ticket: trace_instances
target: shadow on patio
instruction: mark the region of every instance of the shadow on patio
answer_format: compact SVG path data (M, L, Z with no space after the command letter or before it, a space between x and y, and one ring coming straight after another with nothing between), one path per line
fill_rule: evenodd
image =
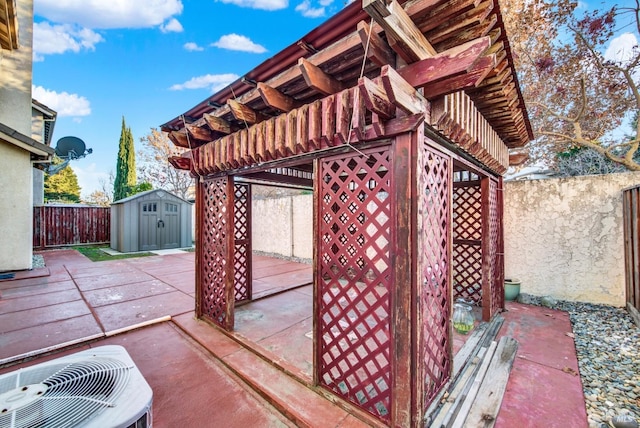
M73 250L45 251L46 268L18 274L15 280L0 282L0 374L84 349L107 344L119 344L125 347L154 391L154 426L310 426L327 427L367 426L378 424L361 411L341 402L337 405L326 398L321 389L312 386L312 307L311 266L254 255L254 296L290 290L237 307L235 333L226 334L204 322L194 319L194 252L94 263ZM519 346L496 423L498 427L575 427L588 426L573 339L568 315L564 312L507 302L504 323L498 335L514 337ZM459 349L467 337L455 334L454 348Z

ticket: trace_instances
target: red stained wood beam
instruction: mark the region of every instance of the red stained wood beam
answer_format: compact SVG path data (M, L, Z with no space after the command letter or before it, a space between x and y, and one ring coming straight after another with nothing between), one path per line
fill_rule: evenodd
M217 117L211 114L205 113L203 116L204 120L212 131L217 132L224 134L229 134L235 131L231 124L225 120L219 117Z
M360 21L357 25L357 30L364 48L367 49L367 58L379 66L390 64L391 65L395 64L395 55L393 51L386 41L376 32L371 30L371 26L363 21Z
M381 78L386 92L391 102L408 114L422 113L426 113L428 103L422 95L418 93L414 87L405 80L400 75L395 69L387 65L381 68Z
M390 45L402 58L409 63L424 59L435 55L437 52L423 34L400 4L395 0L362 0L362 7L372 18L375 22L381 26L384 30Z
M168 159L169 162L174 168L182 170L190 171L191 169L191 161L190 157L176 156L170 156Z
M288 112L300 106L301 104L293 98L262 82L257 83L257 89L262 99L265 103L267 105L282 112Z
M267 119L268 117L258 112L243 104L232 99L228 99L227 103L229 106L234 117L238 120L244 122L249 125L252 125L258 123Z
M473 70L473 66L484 52L490 47L490 38L486 36L447 50L438 54L433 57L422 60L406 66L398 70L398 73L410 84L414 87L422 87L430 83L449 77L467 73Z
M172 131L168 133L168 138L177 146L185 148L190 148L189 139L188 141L186 130L182 129L177 131Z
M300 58L298 65L307 85L312 88L326 95L331 95L339 92L345 89L342 83L324 72L321 69L304 58Z
M481 57L476 61L469 72L462 74L424 85L424 96L428 99L430 99L469 88L477 87L493 69L495 65L495 55Z
M214 138L210 129L192 124L185 124L185 128L187 129L188 134L191 139L191 143L193 144L193 140L198 140L206 143L212 141Z
M369 110L376 114L383 119L390 119L396 116L396 107L389 98L383 86L375 83L366 77L359 78L358 84L366 106Z

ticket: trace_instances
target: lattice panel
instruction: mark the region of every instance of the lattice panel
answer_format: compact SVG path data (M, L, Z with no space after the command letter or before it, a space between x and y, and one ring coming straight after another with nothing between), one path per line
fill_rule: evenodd
M389 150L385 147L366 151L367 157L359 155L334 157L322 160L320 170L318 214L319 242L319 268L317 274L318 292L317 353L317 370L320 384L386 422L390 421L391 389L390 293L392 269L389 247L391 240L391 205L389 193L391 187Z
M234 276L235 298L236 303L245 302L251 300L252 293L251 286L252 282L251 273L251 249L250 245L251 241L251 208L250 185L239 183L234 183L234 190L235 194L234 201Z
M480 302L482 294L482 253L480 245L460 244L454 243L453 250L453 295L454 299L461 297L469 301Z
M198 286L200 295L200 307L201 315L224 328L229 328L227 317L227 301L225 288L227 260L227 228L228 220L226 186L228 178L224 177L205 181L202 185L201 232L200 266L201 270L201 282Z
M418 193L420 197L418 201L418 297L418 369L419 379L425 380L418 395L423 411L449 378L452 366L450 328L451 292L449 275L450 267L449 239L451 222L450 207L452 175L450 158L433 149L425 143L422 148L419 159Z
M483 263L488 267L487 271L488 277L482 281L489 286L489 290L491 298L489 304L490 310L489 319L500 310L503 306L504 293L503 288L505 286L498 281L500 276L498 270L499 243L500 225L498 201L498 185L496 181L491 179L486 179L489 180L485 197L485 210L484 221L486 222L485 229L485 244L486 252Z
M475 185L470 183L458 183L454 184L453 197L453 235L454 239L469 240L482 240L482 207L480 183L478 180Z

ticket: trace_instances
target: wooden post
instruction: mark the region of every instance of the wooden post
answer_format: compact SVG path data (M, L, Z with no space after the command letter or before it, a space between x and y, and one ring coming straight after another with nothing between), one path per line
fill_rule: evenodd
M226 199L226 250L225 259L226 257L225 274L225 301L226 299L225 327L228 331L232 331L234 326L235 290L234 278L235 268L235 247L234 243L235 239L235 217L234 213L235 205L235 196L234 185L232 176L227 176L225 189Z
M413 272L415 266L412 262L415 243L413 234L414 216L412 208L415 198L415 184L414 175L416 159L415 154L416 132L402 134L397 137L393 145L392 194L392 213L396 213L392 223L395 230L392 235L393 286L391 300L391 354L392 368L391 425L397 427L421 426L412 411L412 396L415 392L414 384L417 380L413 375L412 359L415 352L415 341L412 334L414 277Z
M202 180L196 179L196 191L195 210L196 208L195 225L195 287L196 291L195 296L195 312L196 318L200 319L202 316L202 307L201 303L202 299L202 289L203 285L202 276L202 262L203 250L202 246L203 240L201 239L203 231L202 229L203 211L205 205L203 202L204 194L203 189L204 185Z

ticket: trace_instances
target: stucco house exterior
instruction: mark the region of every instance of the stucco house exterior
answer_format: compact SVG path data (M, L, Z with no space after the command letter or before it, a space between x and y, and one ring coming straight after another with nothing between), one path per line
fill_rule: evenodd
M0 179L2 184L0 188L0 271L24 270L32 268L32 234L34 167L49 160L54 152L52 148L33 138L32 129L32 51L33 29L33 0L0 0L0 15L7 18L0 21Z

